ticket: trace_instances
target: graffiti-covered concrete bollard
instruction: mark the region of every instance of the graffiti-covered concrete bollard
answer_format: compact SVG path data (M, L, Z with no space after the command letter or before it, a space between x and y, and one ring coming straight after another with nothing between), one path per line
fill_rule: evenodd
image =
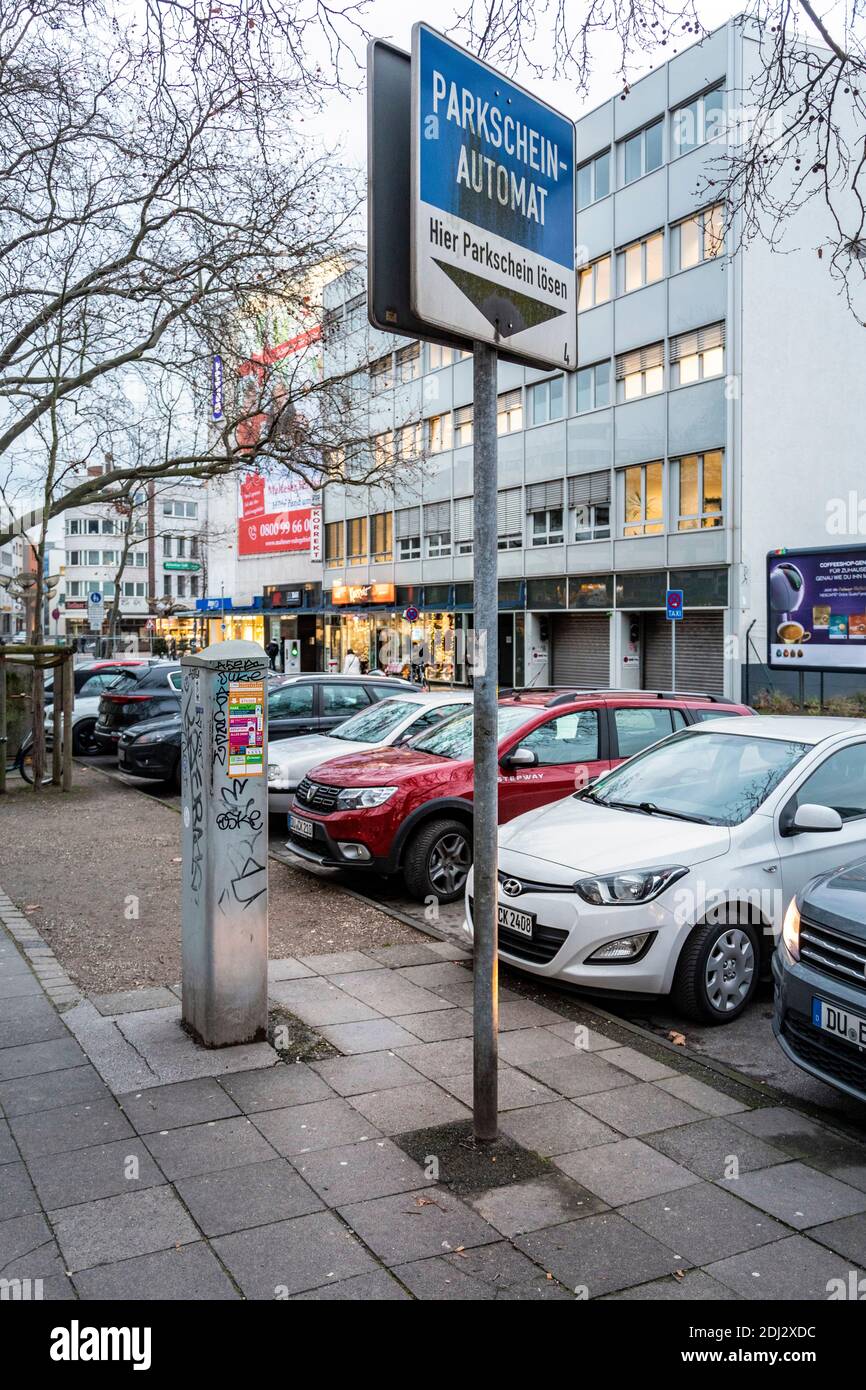
M260 1040L266 1036L268 936L267 895L267 657L261 645L235 640L213 644L199 654L182 658L182 801L183 889L182 912L182 1011L184 1023L205 1046L217 1047Z

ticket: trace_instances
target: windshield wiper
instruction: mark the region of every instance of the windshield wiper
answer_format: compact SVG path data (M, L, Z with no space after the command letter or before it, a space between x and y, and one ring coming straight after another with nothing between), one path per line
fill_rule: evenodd
M646 801L638 804L638 809L647 814L653 815L656 814L695 823L705 824L709 823L704 818L670 809L666 808L661 808L652 802Z

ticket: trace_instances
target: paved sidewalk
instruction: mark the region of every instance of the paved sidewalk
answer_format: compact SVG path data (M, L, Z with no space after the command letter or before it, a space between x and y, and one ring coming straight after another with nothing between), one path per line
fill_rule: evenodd
M181 1029L177 993L158 989L85 1000L59 979L33 928L0 896L0 1086L0 1280L40 1281L43 1298L180 1299L824 1299L854 1287L866 1268L866 1148L782 1106L754 1108L707 1082L503 990L501 996L501 1143L478 1153L471 1142L471 974L459 948L441 942L270 962L272 1003L306 1025L316 1060L288 1063L268 1043L214 1052L198 1048Z

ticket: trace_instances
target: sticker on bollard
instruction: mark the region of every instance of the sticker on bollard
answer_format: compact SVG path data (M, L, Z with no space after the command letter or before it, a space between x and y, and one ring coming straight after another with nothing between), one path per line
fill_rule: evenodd
M244 682L240 683L230 683L228 693L229 750L228 773L229 777L263 776L264 710L265 692L263 683Z

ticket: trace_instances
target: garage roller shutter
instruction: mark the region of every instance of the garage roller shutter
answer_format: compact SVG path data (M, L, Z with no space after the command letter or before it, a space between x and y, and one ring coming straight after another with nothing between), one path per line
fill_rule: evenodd
M719 612L687 612L678 625L676 647L676 687L680 690L724 694L724 615ZM671 688L671 624L659 614L646 614L644 621L643 637L644 657L643 685L646 690Z
M558 615L553 620L553 685L571 685L576 688L607 687L610 683L609 659L610 619L606 614Z

